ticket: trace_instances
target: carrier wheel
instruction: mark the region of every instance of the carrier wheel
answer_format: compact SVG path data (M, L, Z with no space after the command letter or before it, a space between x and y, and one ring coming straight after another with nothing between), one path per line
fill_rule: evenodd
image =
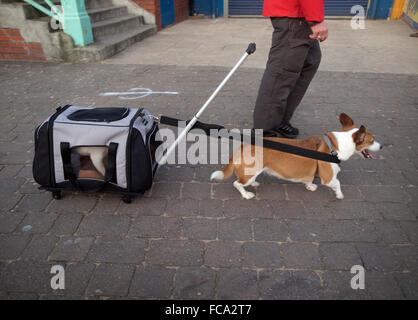
M53 199L58 200L62 199L61 198L61 191L53 191L52 193Z
M131 203L132 199L132 197L128 195L124 195L122 198L123 202L128 204Z

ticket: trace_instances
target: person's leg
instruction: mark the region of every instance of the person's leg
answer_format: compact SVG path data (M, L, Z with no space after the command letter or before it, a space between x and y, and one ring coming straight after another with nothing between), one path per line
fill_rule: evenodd
M317 71L320 64L321 58L321 51L320 46L318 41L314 41L313 45L309 51L300 75L297 81L295 86L292 91L288 97L286 110L283 119L283 124L289 124L290 121L296 109L299 105L305 94L313 78Z
M271 21L274 29L272 37L272 41L266 68L262 78L255 105L253 117L254 123L254 128L262 129L266 132L275 128L280 124L285 113L285 109L287 104L286 100L291 88L294 85L288 85L288 89L282 89L277 91L278 87L278 79L281 73L280 63L286 54L289 31L289 18L272 18Z
M254 122L254 128L260 128L266 131L274 131L283 121L288 103L287 101L299 78L310 48L314 41L309 38L309 34L306 29L302 29L301 19L276 18L272 18L272 22L274 29L272 43L266 68L261 83L257 98L253 116Z

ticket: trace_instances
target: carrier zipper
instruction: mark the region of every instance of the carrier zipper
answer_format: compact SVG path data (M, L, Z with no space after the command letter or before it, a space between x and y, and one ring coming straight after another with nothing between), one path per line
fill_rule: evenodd
M153 126L147 135L147 142L146 147L148 147L149 149L150 144L150 140L155 131L157 127L157 123L155 122L154 121ZM149 152L150 167L151 169L152 174L152 178L154 178L154 172L155 174L154 167L151 153ZM156 159L155 160L156 162Z
M34 136L34 143L35 151L36 153L37 145L38 145L37 138L39 129L41 125L40 125L36 128Z

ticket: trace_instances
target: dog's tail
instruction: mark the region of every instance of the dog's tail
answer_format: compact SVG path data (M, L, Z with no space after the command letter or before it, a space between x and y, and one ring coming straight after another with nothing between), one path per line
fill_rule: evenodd
M230 177L232 174L234 170L234 165L231 161L230 163L226 165L223 169L216 171L213 172L210 178L210 180L222 181Z

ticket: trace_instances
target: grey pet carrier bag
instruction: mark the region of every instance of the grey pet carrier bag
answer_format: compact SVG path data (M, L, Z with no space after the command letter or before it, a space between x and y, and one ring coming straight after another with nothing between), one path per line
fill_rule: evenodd
M132 196L141 194L151 187L157 165L155 157L155 152L160 142L156 140L158 126L150 112L145 109L121 108L101 108L68 106L58 108L57 112L44 121L35 131L35 155L33 165L33 174L35 181L41 185L40 189L45 189L52 192L55 199L60 199L62 190L68 190L88 192L105 192L122 194L124 202L130 202Z
M98 108L67 106L58 108L57 112L44 121L35 131L35 155L33 165L33 175L36 182L40 184L41 188L52 192L55 199L60 199L62 190L71 190L89 192L106 192L124 194L123 200L129 203L133 195L141 194L151 187L158 164L165 164L170 154L174 152L177 145L187 134L192 128L202 128L208 135L210 129L220 130L223 126L205 124L198 121L199 117L238 68L250 54L254 53L256 48L254 43L250 43L245 53L200 109L179 134L176 140L156 158L156 151L162 141L156 138L158 131L158 125L148 110L144 109L116 108ZM178 126L179 120L162 116L159 123ZM93 154L100 154L99 161Z

